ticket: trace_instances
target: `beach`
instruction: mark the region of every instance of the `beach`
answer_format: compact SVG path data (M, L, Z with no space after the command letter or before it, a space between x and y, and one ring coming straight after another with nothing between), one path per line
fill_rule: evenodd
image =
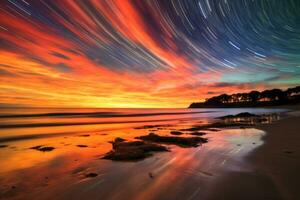
M299 142L300 140L299 127L300 117L298 116L296 117L291 117L277 122L272 125L259 127L260 128L268 133L264 138L265 144L261 147L256 150L250 157L250 159L257 167L258 172L264 173L270 177L280 195L285 199L300 199L300 192L298 186L298 182L300 178L300 172L299 174L300 164L300 146Z
M299 125L300 119L298 111L300 109L295 107L293 109L297 111L283 119L271 124L257 126L258 129L263 130L267 133L263 138L264 144L256 149L246 157L248 163L253 166L253 170L249 172L245 172L241 173L237 172L230 172L225 175L216 186L210 197L207 199L218 199L222 198L227 199L286 199L295 200L300 198L300 192L298 188L298 182L300 178L299 167L300 169L300 144Z
M44 111L20 116L11 112L9 117L2 117L6 121L1 130L0 157L2 165L0 169L0 199L134 199L256 199L298 199L297 182L299 178L299 137L297 128L300 118L296 108L282 108L250 109L228 109L134 110L87 110L74 113L74 111L54 111L49 115ZM156 140L156 144L166 147L168 151L156 152L151 152L141 159L117 161L103 158L112 150L117 141L122 144L128 144L132 141L139 140L147 143L151 132L160 136L165 141ZM241 124L237 126L220 124L217 118L226 115L235 115L242 112L254 113L265 118L259 123ZM198 143L186 143L180 144L169 139L174 137L187 138L193 137L204 138L208 141L197 140Z

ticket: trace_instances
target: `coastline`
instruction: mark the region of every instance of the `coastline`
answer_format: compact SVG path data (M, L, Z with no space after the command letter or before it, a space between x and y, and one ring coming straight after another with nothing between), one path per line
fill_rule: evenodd
M257 166L258 170L263 173L268 174L274 183L276 187L284 199L300 199L300 193L298 185L298 181L300 180L300 171L299 173L300 165L300 144L299 146L300 141L299 126L300 120L300 116L288 116L288 117L277 122L271 125L263 126L259 126L258 128L265 131L267 133L263 139L265 143L259 148L255 151L249 156L250 160Z
M259 125L255 127L266 132L262 139L265 143L256 149L247 156L245 160L253 169L252 171L242 172L238 172L234 171L226 173L213 188L208 199L262 199L284 199L293 200L300 199L300 192L298 184L300 177L300 135L299 131L300 115L299 116L300 106L294 107L283 107L291 109L291 110L283 114L285 116L280 120L271 124Z
M221 115L227 116L245 111L259 115L267 110L235 110L229 109L221 112L193 113L190 119L172 118L170 122L161 124L152 124L153 117L140 120L141 124L98 130L94 126L89 129L77 126L78 132L74 134L66 134L59 137L38 137L33 140L25 140L11 141L3 145L3 156L2 160L6 162L3 173L2 185L0 191L6 199L24 198L28 199L45 194L41 199L49 199L54 197L58 199L79 199L84 198L91 199L96 195L100 195L104 199L180 199L222 199L296 199L300 196L297 190L298 168L297 162L299 157L297 143L300 137L294 138L299 117L300 109L293 107L277 107L269 113L280 113L281 119L272 123L247 127L230 127L226 128L201 130L205 132L205 137L210 141L197 148L184 148L174 145L169 146L171 151L158 153L136 162L112 162L101 158L112 150L111 140L123 138L130 141L137 137L146 136L150 131L162 136L174 136L171 132L182 131L183 136L193 137L188 130L205 126L206 123L213 124L214 119ZM28 184L26 178L37 172L41 173ZM276 110L277 108L290 109L283 111ZM25 164L28 166L19 168L17 167ZM202 121L199 121L199 116L203 116ZM8 158L15 158L14 163ZM167 120L160 118L165 115L159 115L160 120ZM289 131L288 135L280 134ZM141 169L143 173L135 173ZM66 131L73 127L66 127ZM38 133L43 129L37 129ZM287 126L293 129L288 130Z

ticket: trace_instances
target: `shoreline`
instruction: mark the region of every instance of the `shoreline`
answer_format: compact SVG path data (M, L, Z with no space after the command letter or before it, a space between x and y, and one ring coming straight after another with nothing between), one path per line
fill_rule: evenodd
M300 116L287 116L287 117L273 124L269 125L261 125L256 128L263 130L267 133L263 138L264 144L249 155L249 160L257 166L257 170L270 176L276 187L278 191L284 199L300 199L300 193L298 185L298 181L300 180L300 147L299 143L300 141L299 126L300 120Z
M298 149L289 149L279 145L284 144L289 147L297 148L298 139L292 138L300 119L300 109L291 107L284 111L273 110L269 114L281 113L278 121L270 120L271 124L252 125L248 128L242 125L226 128L215 123L217 131L208 129L215 119L221 119L214 116L206 116L206 121L199 121L196 115L194 120L180 121L176 118L174 123L163 125L143 123L138 126L126 126L116 129L97 131L92 126L90 131L85 129L78 130L77 134L53 138L38 138L38 140L25 140L17 144L12 143L2 148L9 156L1 158L6 162L6 173L12 170L12 176L21 172L27 178L38 171L42 174L27 185L23 178L18 177L11 179L9 174L2 181L4 183L1 189L8 199L15 199L30 191L32 194L25 195L28 199L47 193L44 199L49 199L57 194L62 193L59 199L82 198L92 199L94 195L99 195L106 199L113 197L124 197L124 199L141 199L175 199L179 197L185 199L295 199L300 195L297 189L298 159ZM145 146L146 142L129 142L139 137L150 138L150 132L154 132L164 139L173 139L173 132L187 135L195 131L204 132L209 142L196 149L173 145L168 150L161 146ZM118 141L119 149L124 150L124 145L130 145L130 150L135 152L138 148L132 145L142 144L144 149L153 149L161 151L171 150L167 153L158 153L154 156L143 151L143 155L134 154L139 162L112 162L102 159L104 155L109 155ZM94 187L86 193L82 193L78 188L89 189L96 182L100 182L101 186ZM282 127L285 133L288 126L293 129L288 136L281 134L281 130L276 126ZM239 115L238 111L226 110L226 116ZM23 164L25 156L28 167L22 168L14 167ZM14 158L14 156L22 159L15 161L13 167L9 158ZM68 186L69 192L65 192L67 184L71 182L77 184ZM250 113L246 115L258 116L260 112L255 115ZM144 173L134 173L142 169ZM288 160L297 155L293 161ZM54 177L64 177L58 180ZM36 187L42 184L46 187ZM110 144L114 139L115 144ZM53 167L53 163L59 164ZM225 113L214 113L220 115ZM275 139L273 132L276 132ZM244 117L246 113L242 113Z
M290 111L283 113L283 118L271 124L264 124L253 127L266 132L262 139L264 142L263 144L246 156L244 161L252 167L253 171L242 172L230 171L223 176L217 183L208 197L208 199L282 199L294 200L300 199L300 191L298 186L298 182L300 179L300 136L299 129L300 117L299 113L300 109L297 105L297 107L289 107Z

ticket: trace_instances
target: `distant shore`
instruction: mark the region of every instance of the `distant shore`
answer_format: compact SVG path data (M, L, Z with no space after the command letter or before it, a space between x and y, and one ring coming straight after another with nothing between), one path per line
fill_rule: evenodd
M247 93L237 93L229 95L227 94L223 94L206 99L205 102L195 102L190 104L188 108L234 108L257 107L267 107L276 106L295 105L300 104L300 86L298 86L293 88L289 88L284 91L279 89L265 90L261 92L256 91L252 91Z
M257 103L253 104L249 103L250 104L245 103L243 104L237 103L218 105L209 105L204 102L202 103L193 103L188 107L189 109L206 108L274 108L291 107L295 107L299 106L299 103L297 102L293 104L283 104L277 103L279 104L274 103L270 104L266 103Z
M218 192L214 191L209 199L220 199L221 197L224 199L286 199L293 200L300 199L300 192L298 184L300 177L299 168L300 170L300 134L299 130L300 116L300 106L289 106L284 108L293 109L283 115L287 115L282 119L272 124L262 125L258 125L257 128L265 131L267 135L263 136L264 144L249 155L246 160L254 169L254 171L248 172L231 172L225 175L224 176L217 185L216 189Z

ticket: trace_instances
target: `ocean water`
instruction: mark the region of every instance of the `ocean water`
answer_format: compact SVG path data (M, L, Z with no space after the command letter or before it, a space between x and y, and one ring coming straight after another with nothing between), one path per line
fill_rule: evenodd
M254 108L232 109L73 109L33 108L17 108L13 109L7 108L6 109L2 108L0 111L0 141L19 139L17 138L24 139L32 137L36 134L36 137L45 137L60 134L69 134L90 131L95 131L108 130L132 127L143 125L177 123L180 121L197 120L210 120L215 118L221 116L243 112L249 112L257 114L270 113L276 113L284 111L284 109Z
M259 114L279 113L286 111L282 109L245 108L241 109L44 109L0 109L0 199L124 199L205 199L216 182L228 171L253 171L244 158L253 150L263 144L262 137L266 133L255 128L224 128L216 132L207 130L203 137L207 138L208 142L196 148L183 148L173 145L167 145L171 152L157 153L146 159L136 162L119 162L101 159L112 147L110 142L117 137L121 137L127 140L132 140L136 137L153 132L160 135L170 135L170 131L182 129L213 122L217 117L244 112ZM49 152L42 152L31 148L36 146L49 146L55 149ZM91 178L85 177L89 173L96 173L97 177ZM159 125L159 127L144 128L149 125ZM271 120L276 120L279 115L274 115ZM189 137L188 133L184 133L183 137ZM150 172L154 177L149 177Z

